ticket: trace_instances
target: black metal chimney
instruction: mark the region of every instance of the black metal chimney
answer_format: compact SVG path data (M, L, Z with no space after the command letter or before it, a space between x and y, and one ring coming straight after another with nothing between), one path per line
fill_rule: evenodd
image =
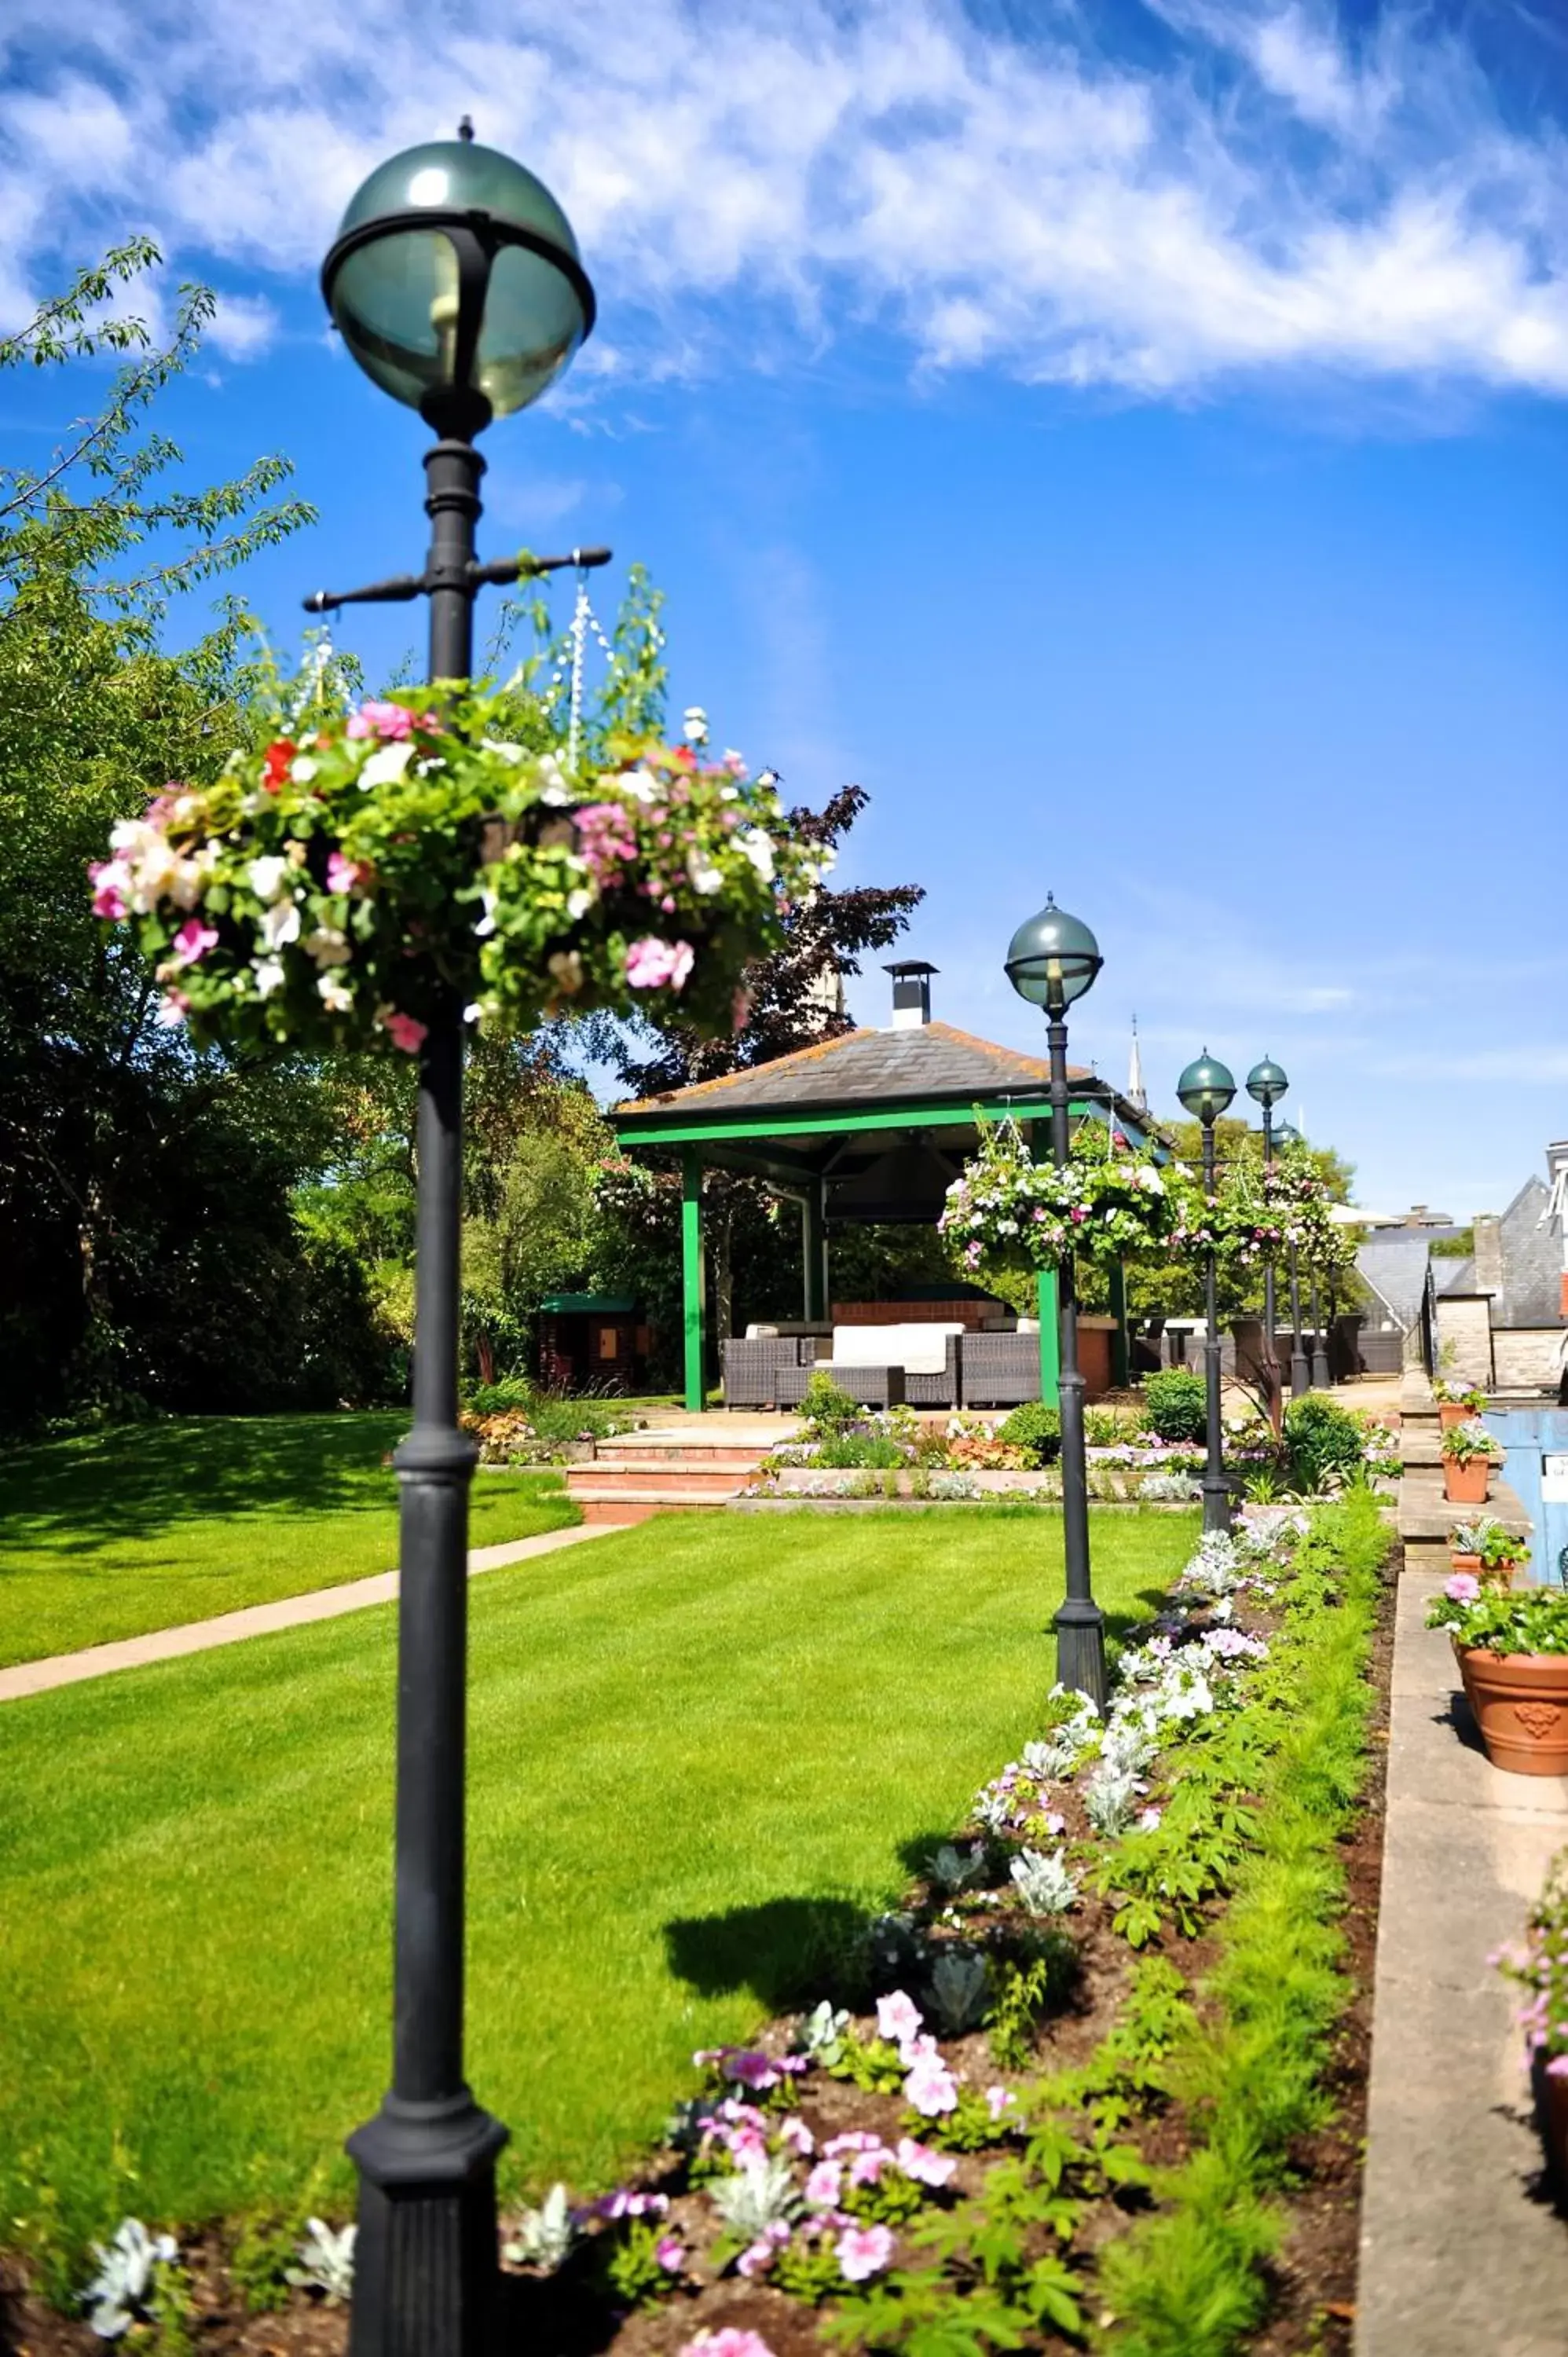
M923 1028L930 1023L930 998L929 977L940 970L923 961L909 960L889 963L885 968L894 978L892 1028Z

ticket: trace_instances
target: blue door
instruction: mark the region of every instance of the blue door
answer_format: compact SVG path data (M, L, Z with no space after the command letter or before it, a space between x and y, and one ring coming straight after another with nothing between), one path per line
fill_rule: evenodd
M1532 1524L1530 1578L1557 1586L1568 1585L1568 1410L1544 1407L1487 1413L1483 1420L1505 1448L1504 1478L1516 1491Z

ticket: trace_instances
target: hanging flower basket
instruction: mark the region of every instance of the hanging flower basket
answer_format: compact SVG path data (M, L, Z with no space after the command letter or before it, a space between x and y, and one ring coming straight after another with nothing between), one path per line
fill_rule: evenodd
M717 1034L743 1021L746 967L780 944L787 909L821 879L823 857L785 837L778 796L734 755L710 765L687 746L623 742L610 771L586 781L567 778L558 759L507 740L497 698L450 700L420 690L401 703L373 702L253 754L237 753L211 786L169 785L143 815L113 828L109 859L91 869L95 912L127 930L155 963L165 1022L188 1024L194 1038L319 1051L381 1047L415 1053L435 1012L455 1000L487 1029L522 1032L562 1009L640 1011Z
M1162 1174L1151 1157L1133 1152L1119 1132L1090 1137L1080 1128L1066 1167L1034 1160L1015 1122L981 1125L981 1148L949 1191L940 1225L969 1269L998 1275L1055 1269L1069 1252L1103 1265L1161 1255L1170 1223L1170 1208Z

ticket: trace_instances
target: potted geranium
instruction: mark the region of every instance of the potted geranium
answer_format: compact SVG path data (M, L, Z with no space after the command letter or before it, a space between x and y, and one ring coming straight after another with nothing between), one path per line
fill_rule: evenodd
M1456 1522L1450 1534L1451 1561L1455 1571L1474 1574L1486 1585L1509 1587L1515 1570L1530 1560L1530 1551L1524 1542L1509 1532L1501 1522L1493 1516L1482 1515L1470 1522Z
M1427 1626L1449 1631L1466 1696L1488 1760L1498 1768L1523 1774L1559 1775L1568 1771L1568 1592L1540 1586L1508 1591L1483 1586L1477 1573L1455 1572L1428 1610Z
M1442 1434L1440 1445L1442 1454L1445 1498L1451 1502L1483 1504L1487 1501L1491 1467L1498 1452L1493 1437L1480 1420L1469 1417Z
M1530 1911L1523 1948L1504 1948L1496 1959L1499 1970L1526 1994L1518 2019L1525 2039L1539 2126L1546 2153L1550 2176L1560 2201L1568 2190L1568 1849L1554 1857L1539 1899Z

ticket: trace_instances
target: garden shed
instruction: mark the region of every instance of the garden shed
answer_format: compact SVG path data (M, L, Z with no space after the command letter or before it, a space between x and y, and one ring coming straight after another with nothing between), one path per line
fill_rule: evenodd
M703 1241L703 1173L709 1168L747 1172L800 1207L802 1324L822 1324L838 1317L831 1283L831 1232L843 1223L935 1222L983 1123L1014 1118L1042 1157L1048 1150L1049 1077L1047 1060L979 1039L930 1017L930 965L904 960L894 965L894 1005L888 1027L845 1029L785 1057L614 1109L609 1118L628 1156L678 1160L682 1178L683 1359L686 1405L700 1409L705 1395L707 1313ZM1152 1136L1147 1114L1089 1070L1069 1068L1073 1121L1109 1120L1139 1145ZM1044 1275L1039 1284L1038 1375L1030 1395L1056 1399L1058 1369L1055 1281ZM896 1308L899 1324L974 1322L961 1303L972 1289L954 1285L952 1301L875 1305L879 1315ZM1127 1380L1125 1300L1113 1289L1108 1367L1112 1382Z
M633 1296L565 1292L543 1297L539 1306L540 1379L546 1388L570 1394L610 1391L633 1392L640 1388L650 1337Z

